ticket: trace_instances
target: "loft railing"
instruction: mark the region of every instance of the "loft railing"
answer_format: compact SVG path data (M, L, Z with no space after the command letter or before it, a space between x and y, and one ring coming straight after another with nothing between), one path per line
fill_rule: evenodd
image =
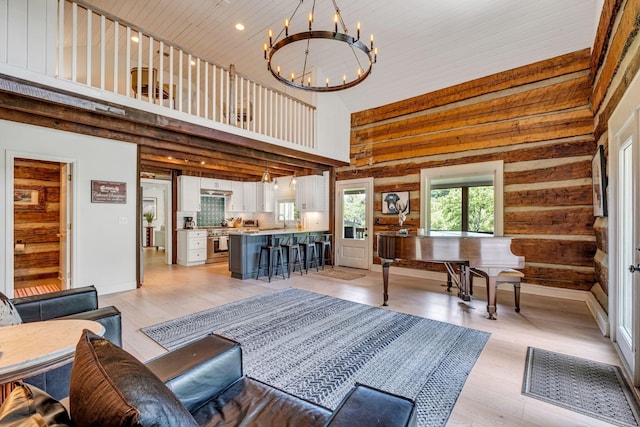
M215 64L122 20L96 9L81 0L47 0L48 17L42 20L51 23L51 15L57 12L57 21L55 73L57 78L73 82L171 109L214 122L232 126L315 150L315 107L256 83L236 73L233 66L225 68ZM4 55L5 62L10 63L11 33L4 41L0 33L0 63L3 58L3 50L10 53ZM42 32L41 28L29 24L30 17L25 22L24 32ZM51 55L52 45L48 39L39 49ZM12 10L7 11L4 15L10 25ZM20 2L9 2L10 7L22 8ZM26 60L24 66L30 68ZM26 48L32 47L28 42Z

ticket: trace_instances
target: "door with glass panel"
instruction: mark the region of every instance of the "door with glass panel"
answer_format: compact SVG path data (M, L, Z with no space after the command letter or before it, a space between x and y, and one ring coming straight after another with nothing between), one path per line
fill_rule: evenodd
M640 130L640 73L629 88L609 122L609 154L611 166L609 190L612 201L612 208L609 214L609 247L611 255L610 262L609 291L609 314L612 338L619 349L635 385L640 385L640 355L637 348L640 343L640 317L638 311L640 304L640 223L640 216L638 208L640 185L640 151L638 145Z
M372 200L371 194L373 185L373 179L361 179L357 180L340 181L336 183L336 217L335 221L336 227L335 235L336 255L336 265L364 269L369 269L372 260L371 258L372 238L371 234Z

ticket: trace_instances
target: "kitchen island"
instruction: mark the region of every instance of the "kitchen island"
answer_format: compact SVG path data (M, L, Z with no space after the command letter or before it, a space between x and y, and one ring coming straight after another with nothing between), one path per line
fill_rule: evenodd
M229 269L233 278L242 279L255 278L258 270L258 260L260 251L260 247L267 244L270 237L277 237L281 239L280 244L285 243L290 237L295 236L301 241L305 238L310 238L314 241L318 240L321 235L329 231L326 229L310 229L298 230L294 228L273 228L271 229L247 229L235 231L229 229ZM285 266L287 261L285 252Z

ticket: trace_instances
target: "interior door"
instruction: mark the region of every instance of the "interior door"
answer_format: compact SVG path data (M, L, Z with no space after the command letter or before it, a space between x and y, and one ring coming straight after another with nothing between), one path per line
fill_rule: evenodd
M354 180L336 182L336 216L335 220L336 228L335 236L336 254L336 265L369 270L371 262L372 244L372 237L370 232L373 213L372 207L373 205L372 198L373 178Z
M61 289L67 289L71 287L70 268L70 250L69 239L71 231L71 224L69 212L71 212L71 204L72 202L70 197L71 193L68 187L69 178L72 173L70 164L61 164L60 179L60 205L59 240L59 276Z
M609 190L613 203L609 217L610 225L609 237L610 259L611 266L610 271L609 310L612 327L612 338L619 350L635 386L640 385L640 356L637 348L640 343L640 316L638 310L640 306L640 248L640 210L636 208L640 202L640 151L639 147L640 135L640 74L638 74L609 121L609 154L611 165Z

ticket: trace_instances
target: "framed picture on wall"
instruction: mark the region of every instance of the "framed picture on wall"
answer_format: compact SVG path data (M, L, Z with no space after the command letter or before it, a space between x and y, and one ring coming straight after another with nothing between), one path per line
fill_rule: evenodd
M592 182L593 200L594 216L604 217L607 216L606 185L606 164L604 156L604 150L602 145L599 145L592 161Z
M157 197L144 197L143 200L142 213L145 218L148 216L154 219L158 218L157 217Z
M406 214L410 214L409 197L409 191L404 191L402 192L382 192L382 214L398 214L402 211Z
M44 187L24 186L16 186L14 189L14 195L13 199L14 203L14 208L20 210L29 210L34 209L41 210L45 209L45 191Z

